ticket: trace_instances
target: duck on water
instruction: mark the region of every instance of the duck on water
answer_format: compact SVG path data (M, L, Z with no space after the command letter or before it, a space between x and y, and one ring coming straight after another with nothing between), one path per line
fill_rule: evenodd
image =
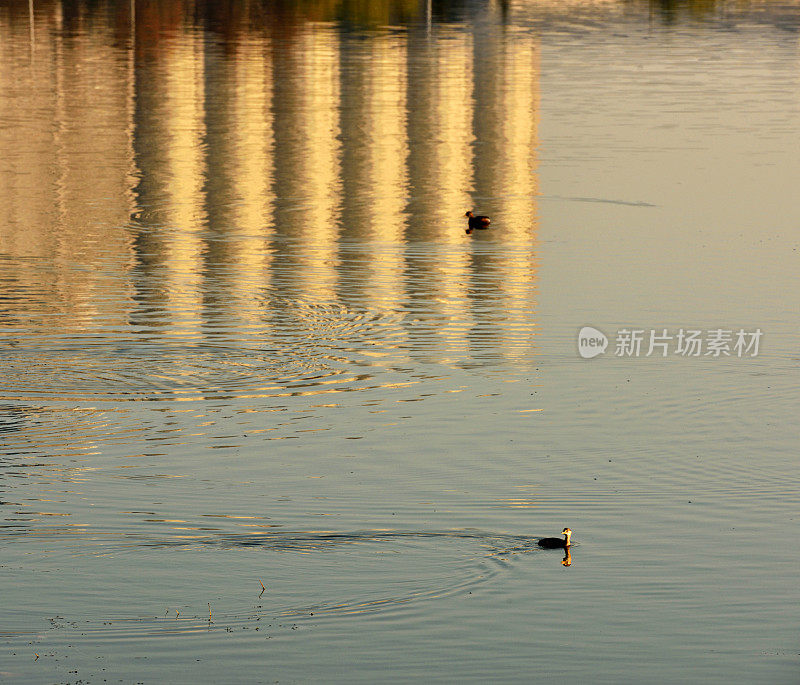
M549 549L554 549L558 548L567 549L571 546L571 540L570 540L572 532L570 528L565 527L562 532L564 539L558 538L542 538L537 541L538 546Z
M492 220L487 216L479 215L481 216L475 216L472 211L468 211L464 214L468 219L468 227L465 233L470 234L475 229L487 229Z

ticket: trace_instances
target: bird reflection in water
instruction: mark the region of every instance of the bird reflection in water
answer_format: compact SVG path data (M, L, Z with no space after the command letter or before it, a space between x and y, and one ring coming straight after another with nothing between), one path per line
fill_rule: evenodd
M570 528L566 527L561 531L565 538L542 538L537 541L537 545L542 548L549 549L564 549L565 554L562 560L562 565L566 567L572 565L571 554L571 538L572 532Z

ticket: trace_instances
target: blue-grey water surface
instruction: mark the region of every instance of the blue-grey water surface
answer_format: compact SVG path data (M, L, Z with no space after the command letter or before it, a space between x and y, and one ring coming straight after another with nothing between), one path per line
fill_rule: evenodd
M0 679L9 682L311 682L796 683L800 678L800 472L798 468L800 212L795 195L800 166L800 4L781 1L432 2L212 2L35 0L0 4ZM759 354L679 355L616 355L617 331L762 330ZM578 355L577 333L594 326L610 338L606 354L587 361ZM568 526L575 532L571 552L540 550L534 541ZM465 235L467 208L492 217L491 229Z

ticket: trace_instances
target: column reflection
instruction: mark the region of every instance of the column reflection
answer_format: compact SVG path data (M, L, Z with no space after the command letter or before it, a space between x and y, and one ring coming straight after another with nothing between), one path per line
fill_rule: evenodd
M66 32L60 3L54 1L37 15L36 61L4 42L0 47L0 70L6 82L21 82L0 104L9 118L21 106L48 116L32 116L24 129L1 129L7 184L0 186L0 197L15 228L0 235L2 249L20 254L27 250L73 263L114 257L117 285L100 285L101 270L76 278L66 271L48 285L62 302L83 300L80 317L93 318L105 299L132 311L127 321L136 326L161 326L178 338L197 339L234 329L267 336L281 322L285 336L308 327L313 307L336 305L350 313L394 314L406 322L388 344L448 365L517 360L530 346L536 267L537 196L536 155L539 100L539 47L536 35L511 26L496 2L460 9L452 23L361 30L326 20L349 15L346 7L240 7L230 12L200 4L135 3L135 25L128 5L107 5L90 23L81 3L72 3ZM463 213L470 208L493 216L493 229L466 237ZM29 38L21 20L0 25L10 45ZM94 120L84 116L86 100L93 103ZM125 45L133 31L135 52Z
M84 330L101 325L119 325L125 321L123 309L129 293L122 277L131 262L129 237L118 228L126 222L131 206L130 190L132 157L128 138L131 119L129 71L125 53L119 52L113 27L103 24L63 32L64 18L60 3L44 3L36 9L35 45L30 46L28 6L0 21L0 116L7 124L0 127L0 207L4 220L0 233L0 252L17 258L46 258L47 268L32 268L33 262L15 261L7 264L14 287L6 290L5 316L33 320L50 334L66 330ZM93 103L93 116L87 116L87 103ZM15 292L27 294L18 301Z
M474 89L476 104L473 110L474 151L473 204L486 208L495 218L495 228L475 235L471 260L470 297L476 322L469 334L471 348L490 358L503 358L514 361L526 354L533 343L530 317L537 267L534 250L538 231L536 155L538 141L539 91L539 39L533 34L504 25L488 8L485 15L475 23ZM489 249L488 243L502 240L506 247L502 250Z
M301 291L306 296L329 301L334 291L337 235L341 193L339 115L339 35L327 27L305 28L273 42L273 68L274 136L276 148L274 182L276 230L272 246L276 265L271 274L273 292Z

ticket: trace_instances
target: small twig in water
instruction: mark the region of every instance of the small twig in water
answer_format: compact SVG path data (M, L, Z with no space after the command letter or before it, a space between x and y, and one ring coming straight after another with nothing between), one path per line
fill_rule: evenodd
M260 578L259 580L260 585L261 583L262 590L260 594L259 593L259 598L261 597L266 589Z

